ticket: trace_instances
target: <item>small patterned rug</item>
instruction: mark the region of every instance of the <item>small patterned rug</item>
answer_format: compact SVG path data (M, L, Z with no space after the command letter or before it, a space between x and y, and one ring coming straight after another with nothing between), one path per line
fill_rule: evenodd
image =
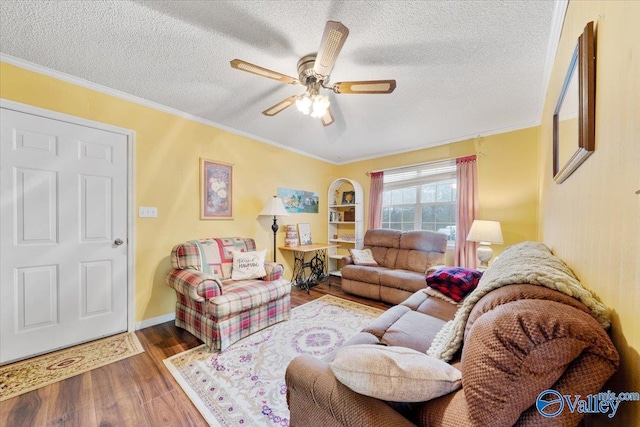
M185 392L211 426L289 426L289 412L286 400L285 370L289 362L298 354L309 354L321 357L333 351L381 314L381 310L327 295L292 310L290 321L281 322L241 340L219 353L209 353L203 345L171 357L163 361Z
M90 342L0 367L0 402L28 392L109 364L143 352L145 352L134 333L124 333Z

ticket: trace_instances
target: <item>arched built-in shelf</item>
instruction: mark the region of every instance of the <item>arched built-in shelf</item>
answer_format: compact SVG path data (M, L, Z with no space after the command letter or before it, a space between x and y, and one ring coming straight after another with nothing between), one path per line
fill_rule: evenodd
M349 256L349 248L361 249L363 244L364 230L364 193L361 185L356 181L346 178L337 178L328 188L328 242L339 245L338 247L330 248L328 252L328 269L330 275L341 276L341 259L345 256Z

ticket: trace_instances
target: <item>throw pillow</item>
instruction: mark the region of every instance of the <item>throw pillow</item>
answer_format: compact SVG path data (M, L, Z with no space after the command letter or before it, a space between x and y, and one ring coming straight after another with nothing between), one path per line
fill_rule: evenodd
M266 250L245 252L233 250L233 264L231 278L234 280L244 280L260 278L266 276L266 273L264 265L266 254Z
M482 275L481 271L457 267L446 267L437 270L426 277L426 284L430 287L437 290L457 302L461 301L465 296L476 288Z
M359 265L372 266L378 266L377 262L376 262L370 249L359 250L355 249L349 249L350 254L355 265Z
M352 390L360 394L392 402L423 402L451 392L461 387L461 372L447 363L412 349L398 346L384 346L372 344L347 345L339 350L330 365L331 369L338 380Z

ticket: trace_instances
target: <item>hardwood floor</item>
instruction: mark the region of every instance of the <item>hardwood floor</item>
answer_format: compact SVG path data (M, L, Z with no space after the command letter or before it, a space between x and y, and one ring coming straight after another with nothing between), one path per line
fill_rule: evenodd
M106 366L36 390L0 403L0 424L10 427L59 426L103 427L112 426L206 426L205 421L163 364L163 360L175 354L200 345L200 341L187 332L174 326L172 321L136 331L145 352ZM309 293L294 287L292 291L292 306L296 307L324 295L329 294L383 309L389 308L386 304L348 295L343 293L336 278L312 288Z

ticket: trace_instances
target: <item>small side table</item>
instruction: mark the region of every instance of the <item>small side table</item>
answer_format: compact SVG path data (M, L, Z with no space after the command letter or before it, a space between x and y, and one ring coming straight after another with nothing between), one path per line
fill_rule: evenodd
M292 276L292 282L302 289L306 289L308 293L311 286L316 284L327 276L326 267L327 269L327 250L333 247L337 247L340 245L321 243L317 244L302 245L293 247L283 246L279 246L279 249L293 252L294 256L294 264ZM306 253L313 253L313 257L309 261L305 261ZM309 270L309 274L307 274L307 267Z

